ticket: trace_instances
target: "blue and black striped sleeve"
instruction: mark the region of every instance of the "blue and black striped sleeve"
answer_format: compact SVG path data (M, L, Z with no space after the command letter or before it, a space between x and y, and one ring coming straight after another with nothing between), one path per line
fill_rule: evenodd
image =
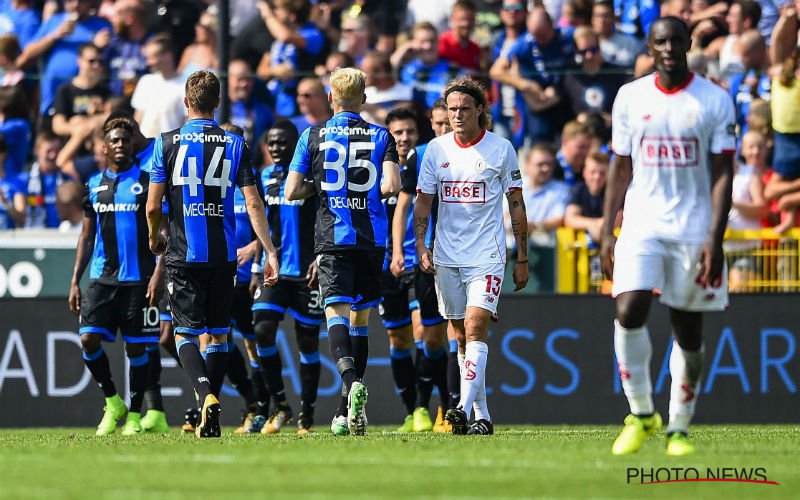
M166 176L163 158L163 142L162 135L159 134L155 141L151 163L150 182L155 183L166 183Z
M253 172L251 157L248 146L242 141L242 147L240 161L238 166L236 183L239 187L250 186L256 184Z
M383 158L383 162L388 162L399 163L399 159L396 147L396 143L394 138L388 131L384 131L387 137L386 142L386 146Z
M299 139L290 165L289 170L298 172L306 176L308 176L310 169L310 160L308 148L309 134L311 128L307 128L302 134Z
M85 217L91 218L95 217L96 213L90 199L90 187L87 182L84 186L85 191L83 199L83 212Z

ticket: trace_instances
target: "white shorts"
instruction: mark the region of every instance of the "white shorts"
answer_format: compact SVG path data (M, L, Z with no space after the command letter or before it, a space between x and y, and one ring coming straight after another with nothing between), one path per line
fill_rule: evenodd
M626 292L641 290L660 290L660 302L674 309L693 312L714 311L724 310L728 304L727 267L723 268L721 287L704 287L697 283L698 267L703 245L695 243L683 243L667 241L655 238L630 237L622 233L616 243L615 252L612 293L614 297Z
M435 280L439 311L443 318L456 320L465 318L466 307L479 307L489 311L492 315L496 314L505 268L504 263L490 263L481 266L459 267L436 266Z

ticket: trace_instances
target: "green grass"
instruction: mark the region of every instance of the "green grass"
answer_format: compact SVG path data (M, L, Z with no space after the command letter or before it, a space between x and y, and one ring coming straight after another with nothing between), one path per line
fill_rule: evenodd
M691 458L678 459L664 456L664 435L651 438L635 457L612 457L609 449L619 427L549 426L500 427L494 437L467 437L444 435L398 435L385 428L371 428L368 437L337 438L324 431L301 439L289 432L276 436L235 436L227 432L222 439L201 441L174 431L167 435L95 438L91 429L46 429L0 430L0 499L72 499L105 498L159 500L258 498L433 498L590 498L797 498L800 487L800 426L708 426L696 428L692 436L700 451ZM751 484L711 483L640 485L626 485L627 467L696 467L705 473L706 467L765 467L768 480L780 482L780 486Z

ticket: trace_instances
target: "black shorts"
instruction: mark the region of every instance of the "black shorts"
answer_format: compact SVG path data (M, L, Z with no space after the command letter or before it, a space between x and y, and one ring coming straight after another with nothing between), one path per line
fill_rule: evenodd
M319 290L307 288L305 280L295 280L279 279L278 284L268 288L260 286L256 293L252 308L256 324L260 321L282 321L286 312L298 321L311 326L318 326L324 322L325 317Z
M322 253L317 256L318 271L320 287L325 307L338 303L351 303L351 309L357 311L377 306L381 300L381 274L386 250L380 249L376 251L355 250L335 251Z
M446 320L440 315L438 307L438 302L435 285L435 275L426 273L417 266L415 266L415 294L419 309L422 323L425 326L431 326L442 323Z
M169 295L165 285L165 289L161 299L158 304L159 316L160 321L172 322L172 315L171 308L169 302Z
M207 333L217 335L229 333L231 324L234 284L236 269L232 267L211 267L207 268L167 266L167 289L175 333L195 336Z
M158 309L154 307L149 307L146 300L147 287L143 285L121 286L102 284L92 280L81 300L80 323L79 334L91 333L101 335L103 340L111 342L115 341L117 329L121 332L123 341L133 343L157 343L159 339L159 328Z
M250 295L249 290L249 283L243 285L240 284L234 287L233 295L232 316L232 323L234 330L240 333L245 339L254 340L255 336L253 328L253 314L252 310L253 300Z
M390 271L383 271L381 279L383 300L379 307L379 311L384 325L387 329L401 328L411 324L411 311L419 307L415 295L415 275L413 270L408 270L399 277L395 277Z

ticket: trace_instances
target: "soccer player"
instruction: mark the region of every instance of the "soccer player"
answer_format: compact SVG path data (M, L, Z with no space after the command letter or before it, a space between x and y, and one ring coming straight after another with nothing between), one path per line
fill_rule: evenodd
M658 431L663 422L654 408L649 367L652 349L646 321L655 288L661 290L660 301L668 306L674 339L670 357L671 386L666 454L681 456L695 451L687 436L688 427L694 413L703 362L702 312L724 310L728 301L722 242L731 202L735 137L735 112L730 98L723 89L688 70L687 53L691 45L688 27L676 17L667 17L655 20L648 35L648 49L657 71L622 87L613 106L613 147L615 154L606 189L602 234L601 261L606 276L613 279L612 295L617 298L614 343L620 378L632 412L612 447L612 454L623 455L638 451L646 437ZM624 216L619 239L614 237L614 218L624 204Z
M220 437L219 416L221 409L218 396L227 367L227 338L231 324L231 313L237 252L235 237L234 186L241 187L253 228L268 256L264 272L265 285L273 285L277 280L275 251L269 238L262 202L255 186L249 151L242 137L222 130L212 118L220 97L220 82L212 72L196 71L186 81L184 104L188 108L189 120L183 127L160 135L156 140L147 206L147 215L151 250L157 254L164 254L168 277L167 287L172 313L177 349L183 367L190 379L202 405L200 420L195 430L196 437ZM160 231L162 214L161 201L166 193L169 206L169 240ZM206 362L201 356L197 336L209 333Z
M278 325L286 313L293 317L297 342L300 353L301 409L297 419L297 434L302 435L310 433L314 420L314 411L321 369L319 353L319 328L325 317L316 282L316 265L314 261L314 224L318 203L316 196L294 201L287 199L285 192L287 178L294 148L298 141L298 130L289 120L280 120L269 130L266 141L269 154L274 163L261 171L261 180L267 211L267 218L273 243L279 250L279 277L277 285L271 288L259 288L253 307L258 355L265 383L272 397L273 409L261 431L264 435L278 433L283 425L291 420L293 413L286 399L282 375L282 361L275 341Z
M368 348L367 328L370 309L380 303L380 275L385 253L388 225L385 209L380 199L395 195L399 188L398 158L394 140L385 128L365 122L358 114L365 99L365 73L351 68L338 68L331 76L331 90L328 97L335 114L324 126L311 127L302 134L295 150L285 188L285 195L290 201L307 198L316 192L321 198L315 226L315 251L320 285L327 323L331 353L343 383L343 399L330 427L335 434L365 435L367 390L362 381L367 366ZM304 181L307 176L313 179L313 183Z
M388 218L392 223L392 232L387 245L391 250L384 265L383 280L383 302L380 309L383 321L390 338L390 356L393 375L407 412L404 423L398 430L402 432L421 432L433 430L433 425L429 412L429 402L435 382L445 403L447 396L447 352L443 347L446 338L444 320L438 312L433 276L420 272L416 264L416 256L411 209L416 191L416 182L420 162L426 146L417 146L418 134L416 114L409 109L399 108L388 112L386 124L396 143L400 165L401 190L397 197L388 198L386 205ZM417 370L411 361L411 348L416 336L411 331L420 331L420 343ZM420 275L431 278L420 280Z
M488 353L488 322L496 314L506 259L502 195L507 197L518 256L512 275L516 291L525 287L528 281L527 250L527 220L516 153L509 141L486 130L491 124L483 87L469 77L460 77L450 82L444 92L452 132L436 138L430 142L423 158L417 189L418 194L414 208L416 248L421 269L435 275L439 309L457 335L461 373L461 396L458 406L447 411L445 417L452 427L452 434L493 434L493 426L486 402L485 377ZM432 252L426 244L433 198L437 193L439 198L435 248ZM474 403L476 421L468 426Z
M107 170L96 174L89 179L84 200L84 217L69 294L69 307L72 312L80 315L80 333L85 363L107 399L103 416L95 435L102 436L115 432L118 422L128 414L121 434L133 435L141 432L141 409L148 373L148 357L144 344L158 341L157 317L151 321L146 295L153 296L161 276L155 271L156 263L154 256L146 246L145 203L148 195L149 175L133 163L132 128L124 119L113 119L104 124L104 149L108 162ZM121 332L130 366L130 408L126 408L113 382L108 359L102 347L102 340L114 342L117 330ZM85 296L81 294L80 282L91 257L90 280Z

